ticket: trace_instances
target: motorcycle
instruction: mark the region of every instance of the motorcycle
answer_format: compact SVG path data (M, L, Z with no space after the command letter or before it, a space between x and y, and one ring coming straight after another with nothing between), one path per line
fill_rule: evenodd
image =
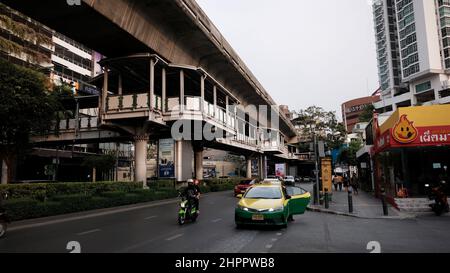
M6 234L8 223L9 225L10 221L7 214L6 213L1 207L1 202L0 204L0 238L4 237L4 235ZM7 197L7 194L5 194L4 199L8 198Z
M184 225L187 221L196 222L196 221L198 217L198 212L195 206L189 202L187 198L180 193L179 195L182 199L180 205L180 209L178 215L178 222L180 226Z
M426 188L429 193L429 198L430 200L434 200L434 204L430 204L430 206L432 210L437 216L441 216L444 213L448 213L449 211L449 206L447 196L444 191L443 187L445 184L445 182L441 182L441 184L437 187L431 188L430 190L430 186L429 184L425 185Z

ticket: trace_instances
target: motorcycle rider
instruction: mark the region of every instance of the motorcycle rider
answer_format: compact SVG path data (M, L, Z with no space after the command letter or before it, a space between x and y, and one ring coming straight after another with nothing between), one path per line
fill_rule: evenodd
M436 188L435 186L432 190L432 194L436 197L435 198L436 203L440 203L439 202L443 204L447 213L449 212L449 208L448 199L446 192L446 188L447 184L445 180L442 180Z
M201 193L200 186L200 181L197 179L195 179L194 182L194 184L196 192L196 198L195 202L197 213L198 214L200 214L199 207L199 202Z
M198 209L199 207L199 195L200 193L198 189L198 186L195 185L195 181L192 179L190 179L186 182L188 183L188 187L184 190L183 195L184 196L187 198L189 207L192 208L194 205L197 210L197 213L199 213Z

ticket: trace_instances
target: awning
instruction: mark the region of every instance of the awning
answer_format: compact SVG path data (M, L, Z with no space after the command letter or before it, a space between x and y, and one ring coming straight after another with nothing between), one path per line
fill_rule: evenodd
M420 106L400 108L389 117L385 122L375 129L376 136L374 145L371 151L373 155L390 149L412 147L441 146L445 146L450 145L450 105L434 105L432 106Z

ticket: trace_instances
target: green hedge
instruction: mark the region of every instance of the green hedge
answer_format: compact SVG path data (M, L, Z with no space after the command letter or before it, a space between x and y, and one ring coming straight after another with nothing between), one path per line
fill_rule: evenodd
M98 195L104 192L119 191L129 192L137 189L142 188L142 183L126 182L106 182L84 183L75 182L77 183L52 183L30 184L22 184L0 185L0 192L7 192L10 199L18 199L25 198L34 199L43 202L49 200L58 195L74 195L78 194L91 195Z
M159 189L174 189L176 184L174 180L155 180L157 181L152 181L147 183L147 184L150 188Z
M149 190L135 190L129 193L121 191L104 192L99 196L95 196L82 194L64 195L53 196L51 200L44 201L44 202L28 198L14 199L9 199L4 202L4 206L8 214L13 221L65 214L96 209L107 208L153 201L178 197L178 192L173 190L160 191L156 192Z
M178 197L178 190L173 189L173 181L160 181L151 186L149 191L142 189L142 183L118 182L74 183L27 184L19 185L0 185L0 192L7 192L9 197L4 203L4 207L10 217L13 221L58 215L83 211L121 206L166 199ZM202 193L232 190L239 180L221 179L204 181L201 188Z

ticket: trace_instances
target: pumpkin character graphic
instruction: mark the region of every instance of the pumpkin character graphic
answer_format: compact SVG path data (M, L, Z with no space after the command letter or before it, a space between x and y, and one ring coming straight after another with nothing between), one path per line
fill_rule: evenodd
M407 115L401 115L400 119L393 129L392 134L395 140L400 143L405 144L411 143L415 141L417 139L418 135L418 131L415 127L412 122L408 120Z

